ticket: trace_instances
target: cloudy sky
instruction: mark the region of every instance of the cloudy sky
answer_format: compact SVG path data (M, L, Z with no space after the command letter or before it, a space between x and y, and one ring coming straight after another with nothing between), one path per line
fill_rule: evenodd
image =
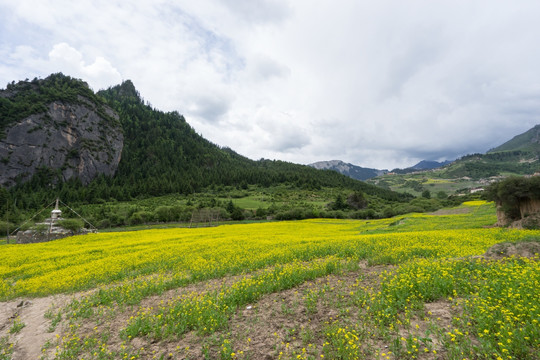
M85 80L95 91L131 79L144 99L160 110L181 112L198 133L221 146L227 146L252 159L278 159L305 164L322 160L338 159L365 167L389 168L410 166L423 159L434 160L452 159L469 153L484 152L527 130L540 122L540 0L470 0L372 0L148 0L126 1L104 0L0 0L0 87L4 89L8 82L46 76L56 71Z

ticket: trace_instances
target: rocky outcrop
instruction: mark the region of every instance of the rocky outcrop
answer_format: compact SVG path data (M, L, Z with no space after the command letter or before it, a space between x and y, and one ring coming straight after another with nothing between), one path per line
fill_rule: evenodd
M367 168L365 168L348 163L338 160L333 160L329 161L321 161L307 165L320 170L331 170L336 171L342 174L358 180L365 180L373 178L387 173L387 170L382 170Z
M508 216L504 210L500 202L497 203L497 226L507 226L512 228L527 229L536 229L540 228L540 199L532 199L526 198L519 202L519 215L513 218Z
M73 178L79 178L83 184L87 184L99 174L114 175L119 163L123 146L123 132L117 114L110 108L101 104L96 104L79 95L77 103L69 103L58 101L48 104L47 111L42 113L31 115L12 125L5 131L6 135L0 141L0 185L8 187L14 185L17 180L24 181L30 179L39 168L46 167L58 171L63 181Z

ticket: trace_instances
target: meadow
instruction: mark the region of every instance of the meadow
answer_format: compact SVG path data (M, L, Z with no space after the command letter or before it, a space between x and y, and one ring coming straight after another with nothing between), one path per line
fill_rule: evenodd
M91 234L46 243L26 245L2 245L0 255L0 300L8 307L28 300L37 302L49 298L43 321L47 326L47 340L40 344L41 359L432 359L540 359L540 266L537 258L480 256L495 244L536 242L540 237L540 231L503 229L491 227L496 221L494 204L472 200L447 213L427 214L409 214L389 219L369 220L320 219L229 225L197 229L177 228ZM30 330L21 307L15 315L0 320L0 360L10 359L24 348L24 334Z

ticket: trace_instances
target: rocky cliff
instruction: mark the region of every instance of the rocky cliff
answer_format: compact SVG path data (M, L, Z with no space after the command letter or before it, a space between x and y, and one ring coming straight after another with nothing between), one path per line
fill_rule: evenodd
M112 109L105 105L97 104L84 96L78 95L75 101L68 102L60 100L50 102L44 105L46 111L29 115L9 125L4 131L5 135L0 138L0 185L8 187L14 185L18 180L23 181L30 179L39 167L46 167L58 171L64 181L75 177L80 179L85 185L100 174L113 175L118 167L123 146L123 135L118 116ZM7 97L5 92L2 97Z
M379 176L387 173L387 170L382 170L367 168L365 168L338 160L333 160L329 161L321 161L307 165L317 169L330 170L336 171L342 174L358 180L365 180Z

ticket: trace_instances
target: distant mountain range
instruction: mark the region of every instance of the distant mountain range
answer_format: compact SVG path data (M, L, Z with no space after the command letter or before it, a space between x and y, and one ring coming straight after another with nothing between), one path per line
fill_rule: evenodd
M421 161L415 165L404 169L382 170L369 168L365 168L338 160L316 162L308 165L318 169L333 170L355 179L363 181L387 174L407 174L421 171L436 170L439 177L454 178L469 177L475 179L485 178L505 174L532 174L540 171L540 124L490 150L485 154L476 154L466 155L459 159L452 161L447 160L442 162L427 160Z
M308 165L314 168L322 170L333 170L357 180L365 180L382 175L388 173L388 170L381 170L369 168L365 168L338 160L332 160L328 161L319 161Z
M366 180L389 173L397 173L402 174L426 170L436 169L451 163L451 161L438 162L434 161L424 160L411 167L403 169L393 169L391 172L386 169L380 170L381 169L366 168L341 161L342 160L333 160L329 161L319 161L308 165L317 169L328 170L333 170L357 180Z
M397 168L390 171L394 173L405 174L420 171L431 170L440 168L453 162L449 160L447 160L442 162L427 160L422 160L414 166L403 169L401 169Z

